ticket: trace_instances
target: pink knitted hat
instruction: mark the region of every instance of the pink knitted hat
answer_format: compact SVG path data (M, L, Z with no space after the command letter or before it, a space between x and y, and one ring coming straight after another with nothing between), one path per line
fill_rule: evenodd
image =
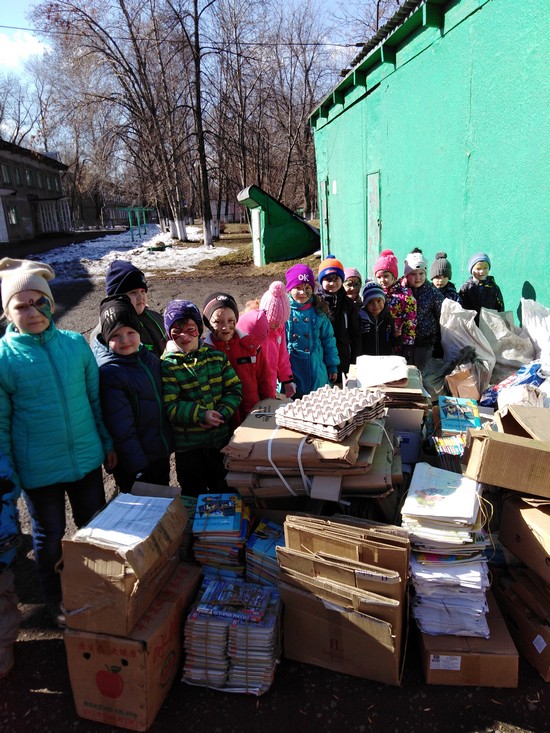
M276 323L285 323L290 316L290 302L287 295L284 283L280 281L273 281L270 285L268 290L263 295L260 301L260 309L265 311L269 324Z
M389 271L397 280L398 274L398 260L394 253L389 249L387 250L383 250L374 265L373 271L374 275L381 271Z
M347 280L351 278L355 278L359 279L362 284L362 277L359 271L355 268L351 267L352 268L345 268L344 271L344 282Z

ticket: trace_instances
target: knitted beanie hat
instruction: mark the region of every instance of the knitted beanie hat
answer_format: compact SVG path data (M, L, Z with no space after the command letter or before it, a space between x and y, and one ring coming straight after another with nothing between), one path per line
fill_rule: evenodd
M368 281L365 285L362 291L362 300L363 306L366 306L369 301L375 298L382 298L385 302L386 295L382 287L378 283L373 281Z
M280 281L275 281L270 284L269 288L262 296L259 306L261 310L265 311L267 318L268 324L278 323L283 324L290 318L290 302L286 293L284 284Z
M128 261L120 260L113 260L109 266L106 275L106 292L107 296L125 293L138 289L148 290L147 282L145 278L144 273Z
M241 315L237 323L237 327L242 331L252 337L255 341L256 345L260 345L267 339L269 331L269 325L265 310L250 310Z
M427 273L428 263L421 250L416 248L406 256L404 263L404 275L406 276L415 270L422 270Z
M396 256L391 250L387 249L381 252L380 255L374 264L373 273L376 277L376 273L383 271L389 271L397 280L398 276L398 261Z
M14 259L7 257L0 259L0 274L1 284L2 306L5 312L11 298L18 293L27 290L34 290L42 293L50 299L53 312L54 300L48 281L52 280L55 276L53 269L48 264L27 260Z
M141 325L134 307L129 297L124 294L112 296L108 296L101 301L100 306L100 317L101 333L107 345L113 333L118 329L125 326L130 328L140 333L141 329Z
M343 281L345 278L344 268L341 262L333 255L329 254L326 259L321 262L319 266L318 282L321 283L322 281L327 275L334 274L338 275Z
M315 278L313 272L309 266L298 263L293 266L286 271L286 290L287 292L300 285L309 284L313 290L315 286Z
M479 262L487 262L491 269L491 261L488 255L482 252L478 252L471 256L468 261L468 270L470 274L475 264Z
M352 278L356 278L359 279L360 283L362 283L362 279L361 275L357 269L355 268L345 268L344 271L344 281L346 281Z
M444 252L438 252L435 257L430 269L430 279L437 277L446 277L450 279L452 276L452 269L451 264L447 258L447 254Z
M203 322L199 310L196 305L187 300L180 299L169 302L164 311L164 325L166 333L169 336L171 328L175 322L181 320L186 321L190 319L196 324L200 336L203 331Z
M219 292L215 292L208 296L203 307L203 319L206 326L212 331L212 328L210 322L212 315L217 309L224 308L229 308L234 312L236 322L239 317L239 312L237 304L233 297L227 293Z

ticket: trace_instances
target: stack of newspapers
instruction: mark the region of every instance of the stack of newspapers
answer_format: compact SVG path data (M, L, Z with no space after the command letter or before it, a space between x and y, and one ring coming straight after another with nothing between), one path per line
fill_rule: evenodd
M414 591L412 611L421 631L435 635L442 634L489 637L489 630L486 619L487 606L486 595L489 583L485 551L489 541L483 527L481 504L481 484L457 473L433 467L426 463L418 463L415 468L407 496L402 509L402 524L408 530L412 549L410 562L411 578Z
M245 582L239 579L231 580L204 579L196 604L191 609L186 620L184 630L184 645L186 657L183 673L183 681L192 685L204 686L229 692L261 695L268 690L273 680L281 649L280 625L281 615L281 600L277 588Z

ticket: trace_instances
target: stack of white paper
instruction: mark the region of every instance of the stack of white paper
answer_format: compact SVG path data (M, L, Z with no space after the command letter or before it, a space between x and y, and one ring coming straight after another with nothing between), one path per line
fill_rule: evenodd
M481 525L480 514L481 486L473 480L456 473L433 467L425 463L417 463L402 511L402 524L408 530L413 551L410 564L412 582L415 592L412 604L413 614L421 630L429 634L445 634L489 637L489 631L485 617L487 606L485 594L489 584L486 559L483 553L488 541Z

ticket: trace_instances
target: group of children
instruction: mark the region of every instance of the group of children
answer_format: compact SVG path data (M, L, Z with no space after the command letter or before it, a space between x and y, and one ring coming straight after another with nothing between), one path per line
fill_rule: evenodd
M443 356L440 333L441 306L445 298L457 301L463 308L476 311L475 321L478 325L481 307L504 311L504 304L501 292L493 277L489 275L491 261L487 253L479 252L471 256L468 263L470 277L458 292L451 280L453 270L445 252L437 253L428 273L428 262L420 249L415 248L404 259L403 276L399 277L398 257L390 250L382 251L373 268L374 280L368 281L363 288L360 274L355 268L345 272L344 290L358 308L363 342L362 353L374 355L401 354L408 362L423 370L429 358Z
M397 257L385 249L374 265L374 279L362 286L361 274L330 255L320 264L317 280L309 266L297 263L286 271L286 283L277 281L242 313L229 293L214 292L205 299L202 310L184 298L168 302L162 316L148 307L145 275L128 261L114 260L106 273L106 296L100 303L99 323L90 336L91 350L81 334L57 329L54 322L55 303L49 284L55 274L47 264L7 258L0 260L3 308L9 326L0 341L0 488L2 495L0 562L0 678L11 670L18 608L9 567L12 557L16 497L22 492L30 514L35 558L43 598L55 623L63 624L60 581L55 568L61 556L61 542L65 529L65 496L69 498L76 526L84 526L105 503L101 466L113 474L119 490L129 492L136 480L168 485L171 453L175 453L176 475L184 495L227 489L221 449L258 400L284 395L296 399L322 386L339 382L360 354L400 354L421 368L437 342L441 304L445 296L460 300L465 307L504 309L502 295L489 273L490 257L480 252L469 259L471 278L457 293L450 281L451 268L444 252L437 255L427 280L427 260L418 248L405 258L403 277L399 278Z

